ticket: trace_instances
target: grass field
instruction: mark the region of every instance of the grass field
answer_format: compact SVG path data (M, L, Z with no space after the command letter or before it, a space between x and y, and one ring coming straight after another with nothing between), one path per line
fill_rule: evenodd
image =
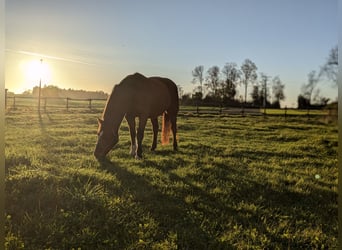
M144 160L138 161L129 157L129 134L127 124L123 123L120 129L120 141L104 163L98 163L92 155L96 140L97 118L101 112L62 111L51 113L41 113L18 110L6 114L5 148L6 166L6 249L320 249L336 249L338 229L337 210L337 145L338 136L337 125L322 123L317 119L297 116L286 119L278 116L263 117L259 116L180 116L178 121L179 135L179 152L173 152L171 145L163 147L159 145L156 152L149 152L152 134L150 124L146 127L144 143Z

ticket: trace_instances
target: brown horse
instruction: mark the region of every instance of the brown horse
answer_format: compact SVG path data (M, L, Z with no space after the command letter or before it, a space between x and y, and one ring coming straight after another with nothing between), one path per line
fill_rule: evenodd
M141 74L135 73L124 78L118 85L114 86L113 90L107 101L102 117L102 119L98 119L99 126L98 129L98 138L94 154L96 158L103 159L107 154L119 141L118 130L123 119L125 117L128 123L131 137L131 154L137 158L142 158L142 143L145 127L148 119L151 119L153 130L153 141L151 150L155 150L157 144L158 126L158 116L163 114L162 131L162 144L167 144L169 140L170 130L172 130L173 136L173 148L177 151L177 142L176 138L177 128L176 123L179 107L178 90L176 84L168 78L156 77L147 78ZM135 118L138 117L139 121L137 132L135 132Z

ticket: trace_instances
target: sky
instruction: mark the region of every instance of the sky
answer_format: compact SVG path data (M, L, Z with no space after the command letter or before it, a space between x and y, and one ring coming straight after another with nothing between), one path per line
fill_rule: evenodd
M100 90L110 93L114 85L120 82L126 75L139 72L147 76L157 75L170 78L183 88L184 93L192 93L196 86L192 82L192 70L199 65L203 65L206 71L215 64L221 68L228 62L234 62L240 67L244 60L248 58L256 64L258 74L263 73L270 77L279 76L285 87L284 91L286 98L281 106L296 107L302 84L307 83L307 75L313 70L319 71L328 58L330 51L338 42L338 0L240 0L186 1L146 0L142 1L78 0L60 0L56 1L36 0L6 0L5 5L5 44L5 87L13 92L20 93L38 85L41 78L43 85L53 85L69 89ZM332 82L322 81L318 86L323 96L336 100L337 89ZM34 76L33 62L37 63L41 60L47 69L43 76ZM244 94L242 87L239 87L237 97ZM252 86L248 85L248 92L252 92Z

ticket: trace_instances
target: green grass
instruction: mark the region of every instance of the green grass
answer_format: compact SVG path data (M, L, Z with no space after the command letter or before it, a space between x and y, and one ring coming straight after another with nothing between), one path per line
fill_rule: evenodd
M290 116L323 116L327 115L329 111L327 110L322 109L314 110L296 109L286 109L288 110L282 109L266 109L266 114L271 115L278 115L285 116L285 112L286 110L286 114ZM263 114L264 110L265 109L261 108L260 110Z
M290 117L285 121L283 117L272 116L267 118L259 117L181 116L178 121L179 135L179 152L173 152L171 145L158 147L156 152L149 152L152 134L150 123L146 128L144 142L144 160L138 161L129 157L130 142L127 124L123 123L120 129L120 141L104 163L98 163L92 155L96 140L97 118L101 112L88 113L75 111L68 112L40 113L16 110L6 114L5 148L6 166L6 249L211 249L335 249L337 245L338 224L337 219L337 148L338 134L336 125L322 123L312 118Z

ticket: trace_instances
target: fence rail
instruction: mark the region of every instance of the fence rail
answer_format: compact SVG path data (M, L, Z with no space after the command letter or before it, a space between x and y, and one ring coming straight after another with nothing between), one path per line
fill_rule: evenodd
M67 110L75 108L85 108L92 109L103 108L105 103L106 99L94 98L80 98L58 97L41 97L40 109L46 111L47 108L52 109L59 109L64 108ZM16 95L12 96L6 96L5 101L5 109L15 109L19 107L23 107L38 108L38 101L39 101L38 97L17 96Z
M337 117L337 113L334 109L318 110L310 110L286 109L269 109L265 110L260 108L216 107L188 106L181 106L179 113L181 115L257 115L279 115L284 117L297 115L310 117L315 116L326 116ZM41 97L40 109L43 111L59 110L63 109L67 111L75 109L102 110L102 111L105 105L107 99L95 98L85 98L53 97ZM7 111L20 108L26 108L34 110L38 108L38 97L32 97L13 95L5 97L5 108Z

